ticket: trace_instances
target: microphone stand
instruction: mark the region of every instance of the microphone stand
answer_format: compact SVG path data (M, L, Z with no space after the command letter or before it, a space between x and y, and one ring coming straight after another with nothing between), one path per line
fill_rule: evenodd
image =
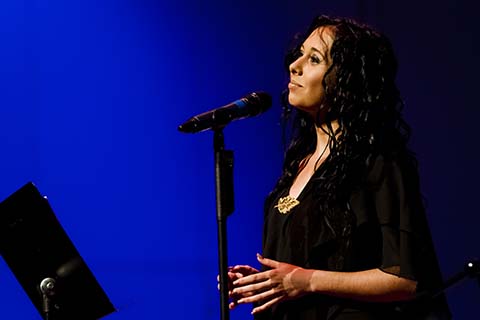
M213 142L214 148L215 176L216 202L218 241L219 266L220 286L221 320L229 320L229 310L228 306L229 300L228 289L227 236L227 218L234 210L233 179L233 151L224 149L224 142L223 127L214 129L214 138Z

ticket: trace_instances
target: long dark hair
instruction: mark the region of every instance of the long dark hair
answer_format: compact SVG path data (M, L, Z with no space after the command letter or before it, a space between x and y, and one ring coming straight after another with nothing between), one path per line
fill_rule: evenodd
M344 254L349 245L349 239L355 218L348 205L348 198L352 191L365 181L368 169L377 155L399 155L416 163L415 158L407 146L410 134L410 129L401 114L404 105L395 82L397 63L391 43L385 36L366 26L349 19L320 16L315 18L307 32L300 40L298 45L286 55L285 64L287 68L298 56L300 46L306 38L319 27L329 27L333 31L334 39L330 51L332 62L323 79L327 111L325 121L327 133L330 137L330 154L322 166L321 175L316 177L315 186L313 190L319 212L324 214L325 225L331 232L332 238L337 239L340 246L333 260L331 268L342 269ZM284 117L292 119L291 141L285 153L283 172L270 196L272 197L291 184L298 173L300 162L315 151L317 137L314 118L302 111L290 108L285 98ZM328 124L337 119L339 126L337 132Z

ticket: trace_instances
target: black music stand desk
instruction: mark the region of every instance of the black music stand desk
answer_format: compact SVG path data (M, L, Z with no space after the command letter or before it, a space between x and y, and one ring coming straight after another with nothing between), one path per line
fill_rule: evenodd
M116 310L60 224L46 198L42 196L33 183L28 183L0 203L0 254L6 262L38 311L45 320L94 320L106 316Z

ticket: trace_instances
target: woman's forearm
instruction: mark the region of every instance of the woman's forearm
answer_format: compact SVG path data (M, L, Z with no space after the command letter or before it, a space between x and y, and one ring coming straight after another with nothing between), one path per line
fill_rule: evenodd
M416 288L416 282L414 281L384 272L379 269L371 269L371 270L352 272L337 272L318 270L304 270L310 273L310 279L307 291L314 293L320 293L340 297L373 302L381 302L405 300L411 299L415 296Z

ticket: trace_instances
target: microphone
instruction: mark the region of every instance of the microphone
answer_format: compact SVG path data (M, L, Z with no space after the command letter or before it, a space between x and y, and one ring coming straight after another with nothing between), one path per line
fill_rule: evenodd
M266 111L271 106L272 100L271 96L264 92L258 91L260 92L254 92L245 96L244 97L229 104L206 112L195 116L189 119L178 127L179 131L187 133L194 133L210 129L214 129L223 127L232 121L255 116Z

